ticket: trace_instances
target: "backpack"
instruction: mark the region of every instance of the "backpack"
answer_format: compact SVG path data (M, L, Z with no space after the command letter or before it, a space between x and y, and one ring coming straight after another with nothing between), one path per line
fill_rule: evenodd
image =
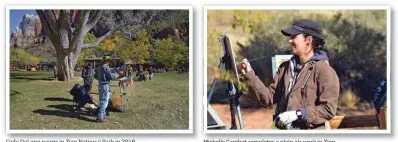
M79 84L75 84L71 90L69 91L70 95L74 96L75 97L82 96L86 93L82 91L85 91L84 87Z
M73 96L73 100L75 103L84 104L90 102L94 101L93 100L93 99L90 95L86 93L86 89L85 87L80 85L81 84L75 84L73 88L70 90L70 94Z

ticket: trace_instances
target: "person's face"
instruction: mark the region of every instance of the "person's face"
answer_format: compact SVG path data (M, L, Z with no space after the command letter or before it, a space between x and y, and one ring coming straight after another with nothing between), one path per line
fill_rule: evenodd
M111 62L108 60L107 59L104 63L107 65L111 65Z
M290 46L291 44L292 52L293 54L297 56L301 56L306 54L312 50L311 44L312 40L312 37L310 36L304 37L304 35L303 34L300 34L296 35L292 35L289 40Z

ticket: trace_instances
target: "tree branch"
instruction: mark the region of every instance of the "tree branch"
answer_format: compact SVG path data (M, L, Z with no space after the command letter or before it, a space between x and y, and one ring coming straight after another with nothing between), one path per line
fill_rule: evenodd
M45 33L46 32L48 36L52 36L54 32L53 31L53 30L50 26L47 19L46 18L44 14L43 10L36 10L36 11L39 16L40 20L42 24L45 29Z
M53 11L51 10L44 10L44 16L46 17L46 21L48 22L50 27L51 27L52 30L53 28L53 35L57 35L58 33L57 29L59 29L57 21Z
M83 44L82 49L87 48L93 47L99 45L100 41L101 42L113 32L113 30L108 31L106 34L105 34L100 37L98 37L94 43L87 44Z
M123 32L122 30L121 34L122 34L124 38L131 40L131 33L127 32Z
M37 14L38 12L39 17L44 29L45 29L46 36L50 38L52 40L50 40L51 42L54 46L54 47L57 51L57 53L59 49L57 47L59 46L56 46L59 42L59 41L55 35L54 37L54 30L58 30L51 27L49 22L45 15L44 11L42 10L36 10Z
M116 28L115 26L115 30L118 30L124 27L125 26L142 25L140 26L146 27L150 27L145 24L146 23L140 22L128 22L130 23L125 23L117 26Z
M83 11L79 11L79 19L78 24L79 22L77 30L75 30L75 35L77 36L74 36L71 43L74 47L73 49L70 49L70 52L72 52L76 46L75 46L77 42L77 40L83 36L84 34L85 36L85 32L84 28L88 21L89 15L90 15L90 11L89 11L81 10ZM82 16L84 17L81 17Z
M123 37L128 38L126 39L132 40L133 38L132 34L131 33L135 31L137 31L135 30L143 27L148 27L150 27L144 24L146 23L138 22L130 22L132 23L127 23L120 25L117 27L116 27L115 31L120 30ZM141 27L137 27L133 28L132 26L135 26L136 25L143 26ZM124 27L126 26L130 26L131 27L127 27L127 31Z
M82 24L82 23L84 16L84 15L86 11L84 10L80 10L79 12L78 10L77 18L74 19L76 19L75 24L76 22L75 30L73 34L76 35L77 32L79 28Z
M150 17L148 21L147 20L146 24L148 27L149 25L152 21L155 16L160 12L156 11L150 16Z
M59 26L66 29L67 31L69 40L73 39L72 38L72 31L69 21L68 17L69 15L68 11L64 10L60 10L59 20L58 20L60 24Z
M100 11L96 11L95 14L94 12L92 18L87 24L85 29L88 31L94 27L97 23L101 17L103 12L103 10L98 10Z

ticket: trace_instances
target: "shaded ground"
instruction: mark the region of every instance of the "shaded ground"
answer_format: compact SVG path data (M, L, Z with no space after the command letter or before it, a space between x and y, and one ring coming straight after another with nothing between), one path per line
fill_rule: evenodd
M255 99L246 95L241 98L240 104L241 102L241 108L242 116L244 121L245 129L250 129L254 130L258 129L262 130L270 128L273 120L272 119L275 109L273 105L267 108L262 107ZM215 88L215 92L212 97L211 102L210 101L212 107L226 125L229 130L231 125L231 121L229 103L227 99L228 95L222 91L226 89L222 83L219 83L218 87ZM351 108L343 107L339 107L337 111L337 115L353 116L354 115L374 115L376 111L372 105L368 103L361 103ZM370 129L368 128L352 128L355 129ZM375 128L370 128L373 129Z
M126 91L129 92L123 99L126 108L126 112L111 112L105 123L94 123L95 117L88 115L78 115L73 110L72 96L68 93L75 83L83 84L83 80L66 82L51 81L52 72L10 72L10 129L189 129L189 79L188 74L164 73L156 75L153 81L134 82L134 85L127 87ZM92 94L96 102L98 102L98 96L97 81L95 80L93 84ZM116 91L115 95L118 95L117 81L112 81L111 86L111 92ZM81 76L77 73L76 76Z
M273 119L272 121L272 116L274 113L274 109L264 108L244 108L242 109L241 109L243 117L245 128L245 129L256 130L260 130L269 129L271 126ZM229 104L212 104L213 109L214 109L222 120L226 125L229 130L231 121ZM355 108L345 108L345 116L360 115L373 115L375 114L375 110L370 109L369 111L365 111L359 110ZM351 128L354 129L375 129L373 128ZM342 112L338 112L339 115L343 115Z

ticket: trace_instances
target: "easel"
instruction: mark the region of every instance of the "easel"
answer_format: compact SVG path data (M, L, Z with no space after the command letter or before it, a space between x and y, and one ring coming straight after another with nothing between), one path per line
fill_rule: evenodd
M226 93L228 93L229 97L231 116L231 130L235 130L238 129L236 122L236 116L238 117L239 123L239 129L243 130L244 128L244 124L242 116L240 109L240 105L239 101L241 94L242 96L242 91L240 87L240 83L238 79L238 72L236 67L234 55L231 47L229 39L226 35L221 35L223 36L220 36L219 40L222 44L224 51L224 55L220 60L218 67L218 71L221 72L222 68L225 67L225 70L230 71L230 69L233 73L233 77L237 80L237 84L235 84L234 84L232 80L231 80L227 82L228 86ZM213 82L211 86L211 88L207 96L207 110L208 116L207 120L208 120L207 128L210 129L225 129L225 125L224 125L219 117L214 111L210 105L210 100L211 98L218 80L215 76ZM237 88L235 85L239 86Z
M120 78L119 81L118 85L120 92L120 99L121 103L120 101L121 108L118 108L114 106L113 107L118 110L122 112L126 111L125 110L123 103L123 96L127 94L124 89L125 88L124 83L129 80L131 81L131 77L122 77L124 78ZM112 95L115 95L115 92L117 91L113 91ZM111 97L111 100L113 100L113 97ZM114 103L113 101L112 104Z

